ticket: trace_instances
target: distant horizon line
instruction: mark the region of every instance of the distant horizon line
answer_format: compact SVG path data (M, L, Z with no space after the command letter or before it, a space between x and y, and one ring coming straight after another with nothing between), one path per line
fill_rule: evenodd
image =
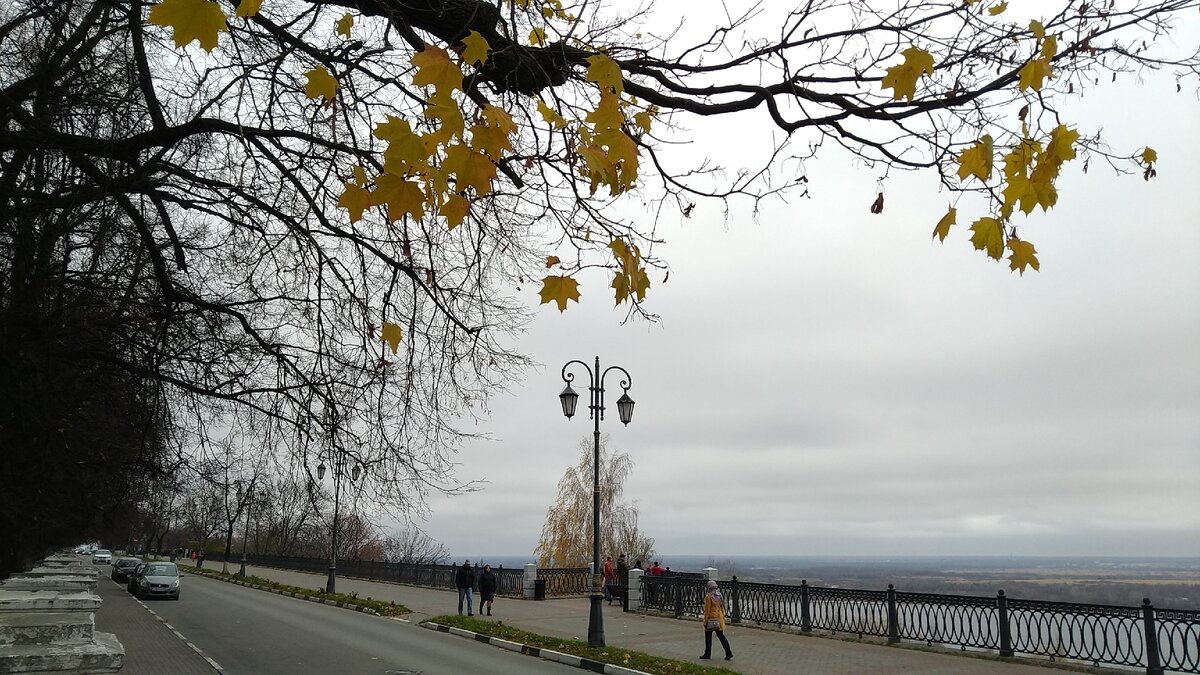
M662 560L669 557L710 558L784 557L795 558L925 558L1090 558L1113 559L1157 559L1200 560L1200 553L1189 555L1159 554L1103 554L1081 553L964 553L880 554L807 553L803 554L781 553L656 553L657 559ZM492 553L491 556L509 558L528 557L532 560L536 560L537 556L523 553Z

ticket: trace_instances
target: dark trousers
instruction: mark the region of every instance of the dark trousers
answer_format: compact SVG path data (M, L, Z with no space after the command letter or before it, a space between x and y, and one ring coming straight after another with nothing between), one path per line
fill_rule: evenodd
M723 631L719 630L705 630L705 649L704 656L708 658L711 654L712 640L712 635L715 633L720 641L727 657L731 657L732 653L727 638L723 635Z

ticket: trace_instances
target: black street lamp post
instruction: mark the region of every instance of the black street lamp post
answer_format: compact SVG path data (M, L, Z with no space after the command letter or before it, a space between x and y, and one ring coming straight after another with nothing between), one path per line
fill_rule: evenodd
M247 513L243 541L241 556L239 576L246 577L247 553L247 545L249 534L249 529L251 517L251 511L253 506L255 494L252 487L247 499L246 508Z
M593 493L593 556L588 637L588 647L605 647L601 602L603 595L603 582L600 566L600 493L599 483L600 461L600 435L599 424L604 414L604 379L610 371L619 370L625 377L619 382L624 392L616 403L621 423L628 425L632 417L634 402L627 394L633 380L628 372L620 366L611 366L602 371L598 355L592 369L583 361L573 360L566 363L562 370L562 378L567 384L560 396L563 413L569 420L574 414L579 395L570 387L575 375L567 372L571 364L578 364L589 373L589 415L594 421L594 470Z
M357 481L361 473L361 465L355 460L351 471L347 474L345 469L347 462L347 452L343 449L336 451L333 474L334 490L334 511L331 535L330 561L326 588L326 592L331 594L335 592L337 539L340 503L340 487L342 476L348 476L352 482ZM326 466L322 463L317 466L318 480L322 480L326 472Z

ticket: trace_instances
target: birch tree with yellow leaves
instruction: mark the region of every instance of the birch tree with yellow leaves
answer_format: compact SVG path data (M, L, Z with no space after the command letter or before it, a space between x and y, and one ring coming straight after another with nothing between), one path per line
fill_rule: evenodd
M1101 169L1153 180L1172 130L1148 129L1138 147L1108 147L1098 129L1080 126L1062 112L1064 103L1113 80L1159 69L1176 77L1181 106L1193 106L1200 57L1184 24L1200 20L1196 0L1012 0L819 0L687 8L687 32L633 2L553 0L11 0L0 5L0 320L0 444L13 458L61 457L85 447L62 439L73 418L28 364L55 362L67 374L100 365L124 374L183 425L207 401L253 409L292 431L295 464L312 468L331 447L351 448L379 502L419 509L423 490L453 488L448 454L463 437L459 420L485 414L487 397L521 376L529 361L512 340L541 303L563 312L578 301L613 303L629 315L654 317L654 289L668 278L670 251L656 235L658 224L706 212L753 213L762 200L798 198L811 189L805 163L831 152L853 156L876 199L857 206L887 219L887 177L901 171L928 171L942 184L913 235L974 249L1022 274L1039 269L1038 230L1053 217L1061 174ZM680 159L691 119L726 118L729 130L769 127L777 133L758 164L739 167ZM15 490L0 489L0 539L29 507ZM25 400L49 401L34 415ZM1136 179L1121 198L1137 199Z
M558 492L554 504L549 507L541 535L534 552L540 567L579 568L586 567L592 562L593 492L594 450L592 437L584 437L579 444L580 455L577 462L568 468L558 483ZM600 542L602 558L611 555L614 561L623 553L630 568L637 559L648 560L653 554L654 539L645 535L638 527L638 509L636 504L622 502L625 483L633 470L633 461L627 453L610 449L610 436L604 435L601 440L600 457Z

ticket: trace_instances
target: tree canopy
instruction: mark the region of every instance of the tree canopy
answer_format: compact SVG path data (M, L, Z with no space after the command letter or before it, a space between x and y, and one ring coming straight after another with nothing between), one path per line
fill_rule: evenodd
M944 240L964 209L973 247L1021 272L1040 268L1030 216L1057 203L1056 180L1065 167L1099 162L1151 179L1158 159L1153 147L1107 148L1097 130L1078 128L1060 114L1060 102L1123 74L1165 68L1190 87L1200 71L1198 51L1170 40L1197 14L1195 0L1007 2L991 0L902 1L806 0L783 9L763 3L724 13L697 39L650 21L649 8L623 3L550 0L162 0L15 0L0 7L0 336L5 491L42 457L56 459L82 452L103 463L106 443L124 437L122 469L171 466L210 415L244 414L278 428L297 467L344 450L369 469L371 489L381 502L412 508L426 489L453 489L448 449L464 438L456 419L486 413L486 397L521 375L530 360L513 343L534 309L533 292L562 311L583 296L610 296L630 313L651 317L652 285L669 270L655 225L703 209L805 194L804 162L837 145L871 167L934 172L951 204L929 213L933 236ZM760 164L725 173L717 163L682 165L673 158L691 116L726 116L740 124L771 125L779 134ZM0 539L9 539L32 494L18 490L0 511ZM85 438L96 414L122 427L119 437ZM641 199L643 219L622 219L613 205ZM77 371L85 388L63 398ZM885 210L883 185L870 210ZM117 503L128 490L105 488Z

